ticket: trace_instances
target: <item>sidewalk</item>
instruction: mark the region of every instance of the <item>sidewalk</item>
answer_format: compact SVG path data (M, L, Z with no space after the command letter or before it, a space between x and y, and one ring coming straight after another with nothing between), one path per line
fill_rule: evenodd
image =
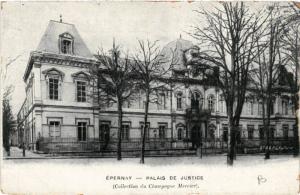
M50 154L36 153L31 150L26 150L25 153L25 158L23 155L23 151L21 148L15 147L11 147L10 150L10 155L9 157L4 149L3 152L3 158L4 160L23 159L74 159L93 158L113 158L116 156L103 156L98 154L90 155L83 155L71 154L66 155L60 154Z
M4 149L3 152L3 158L6 159L34 159L45 158L50 155L42 154L34 153L33 151L27 150L25 152L25 157L23 157L23 150L21 148L15 147L11 147L10 150L10 155L9 157Z

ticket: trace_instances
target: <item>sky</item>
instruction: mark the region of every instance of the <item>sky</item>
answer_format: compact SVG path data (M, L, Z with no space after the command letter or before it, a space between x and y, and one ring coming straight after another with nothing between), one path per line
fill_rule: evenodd
M6 2L2 3L1 16L1 39L0 44L2 65L19 56L8 68L7 75L3 86L7 86L13 84L15 88L12 97L11 101L13 113L17 114L25 98L25 85L22 79L28 62L30 52L36 49L43 34L50 20L59 20L61 14L63 22L74 24L90 50L95 54L100 46L106 50L111 47L114 37L116 42L121 45L123 50L131 52L138 49L137 40L159 40L159 45L163 47L166 44L179 38L181 34L183 39L194 41L186 32L191 31L191 26L195 24L197 20L197 15L193 10L201 7L210 8L219 3L179 2L98 2L89 2ZM262 4L257 4L253 7L258 7Z

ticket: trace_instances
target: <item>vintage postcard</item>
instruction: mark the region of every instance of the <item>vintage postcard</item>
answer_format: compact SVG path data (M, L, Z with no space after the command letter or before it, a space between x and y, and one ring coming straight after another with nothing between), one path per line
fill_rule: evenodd
M189 195L220 194L299 194L299 131L297 115L299 106L300 24L300 2L250 2L144 1L136 2L82 1L2 2L0 15L1 93L1 193L6 194L182 194Z

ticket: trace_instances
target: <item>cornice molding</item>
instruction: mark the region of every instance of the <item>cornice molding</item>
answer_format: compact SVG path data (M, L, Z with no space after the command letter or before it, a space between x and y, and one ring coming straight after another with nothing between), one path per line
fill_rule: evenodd
M38 52L34 51L36 52L31 52L29 61L23 78L25 82L26 81L32 68L33 64L35 65L33 66L39 67L40 64L46 63L58 65L78 67L85 68L90 65L97 64L97 60L90 58L86 58L78 56L71 55L59 54L43 52Z

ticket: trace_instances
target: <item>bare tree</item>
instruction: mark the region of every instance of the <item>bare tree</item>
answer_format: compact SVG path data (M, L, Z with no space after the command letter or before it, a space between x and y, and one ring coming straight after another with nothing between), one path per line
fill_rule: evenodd
M96 66L94 66L90 69L91 75L96 83L97 88L96 91L96 95L98 99L98 102L103 102L107 105L113 103L117 103L118 117L118 130L117 135L118 139L117 150L117 161L122 159L121 151L122 131L123 106L124 102L129 102L133 100L133 95L135 90L134 85L134 80L130 78L132 77L131 70L130 61L127 54L122 59L120 47L115 45L113 42L113 46L108 55L101 48L96 56L99 62ZM105 137L106 141L108 142L109 138Z
M12 113L11 104L10 106L11 93L12 93L14 89L12 85L11 85L4 89L4 92L2 102L2 113L3 137L2 136L3 146L4 148L7 153L8 156L10 156L10 136L12 132L14 118Z
M231 166L233 163L235 152L236 138L241 114L245 98L246 91L249 81L249 73L252 63L259 53L256 44L262 37L265 32L262 28L269 15L251 12L244 2L222 2L220 8L216 7L215 10L209 11L203 9L195 11L200 14L201 21L205 21L204 28L201 24L194 26L194 30L190 35L200 42L201 46L200 48L207 48L200 52L200 57L199 66L206 64L218 67L220 72L216 82L223 93L227 108L229 135L228 140L229 144L227 162Z
M157 96L159 92L162 88L166 87L168 82L168 78L170 71L177 61L174 56L174 51L171 51L171 56L167 56L162 53L159 46L158 47L157 41L153 42L149 41L150 40L144 41L139 40L139 48L137 53L133 57L133 64L132 68L137 80L139 81L139 86L140 90L144 93L145 102L144 107L145 107L144 118L144 124L141 130L142 139L141 156L140 163L144 164L145 143L146 135L146 131L149 130L148 123L149 102L157 102Z
M12 58L8 58L3 60L4 64L0 66L0 98L1 102L0 109L2 112L0 115L0 117L2 121L0 125L0 129L2 129L2 131L0 131L0 137L2 137L1 144L3 144L4 148L6 151L9 156L10 154L10 142L9 144L11 129L12 131L12 125L14 118L12 113L11 104L10 106L11 95L14 89L12 85L10 85L5 88L2 86L6 86L6 82L7 74L9 66L13 65L17 60L19 58L23 55L21 54Z
M299 63L300 57L300 23L296 22L286 28L286 30L282 40L283 44L284 54L283 58L287 61L288 68L292 74L290 77L286 77L288 84L289 82L290 89L293 95L292 98L292 102L294 106L294 108L297 112L299 109L299 94L298 96L299 88L299 71L300 61ZM295 119L296 117L296 124L294 129L294 136L295 140L294 145L294 154L295 156L299 155L299 140L298 129L297 129L299 122L296 114Z
M284 33L285 25L284 20L282 20L282 15L277 4L273 5L268 7L265 13L269 13L270 16L266 24L266 33L265 40L257 43L257 48L258 54L253 63L253 83L256 89L256 94L261 101L262 112L263 122L264 131L266 132L266 146L265 159L270 159L270 141L271 137L270 130L270 119L274 108L273 104L275 89L278 86L280 77L285 61L282 59L281 42L283 31Z

